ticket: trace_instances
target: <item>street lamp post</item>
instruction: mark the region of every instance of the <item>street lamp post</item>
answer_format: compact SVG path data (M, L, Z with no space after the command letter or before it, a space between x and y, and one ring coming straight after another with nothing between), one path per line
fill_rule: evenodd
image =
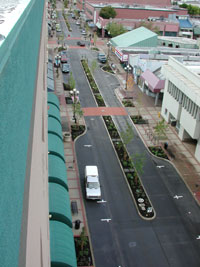
M79 93L79 92L75 87L74 89L70 91L70 94L72 98L73 102L73 119L75 122L76 123L77 122L76 115L76 108L77 100Z
M57 68L60 66L60 61L61 57L58 53L55 57L55 64Z
M127 86L128 78L129 71L131 71L131 69L130 65L128 65L124 68L127 73L126 74L126 81L125 90L127 90Z
M110 42L107 42L108 51L107 58L107 62L109 58L110 44L111 46Z

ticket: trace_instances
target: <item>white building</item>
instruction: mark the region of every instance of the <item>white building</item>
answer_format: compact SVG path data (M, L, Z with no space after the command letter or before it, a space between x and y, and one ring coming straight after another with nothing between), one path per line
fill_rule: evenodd
M167 65L163 65L162 72L166 79L165 83L164 94L161 113L164 119L171 124L176 127L179 136L182 141L187 140L197 141L196 142L195 156L198 161L200 161L200 75L200 63L195 62L191 63L183 63L172 57L170 57Z

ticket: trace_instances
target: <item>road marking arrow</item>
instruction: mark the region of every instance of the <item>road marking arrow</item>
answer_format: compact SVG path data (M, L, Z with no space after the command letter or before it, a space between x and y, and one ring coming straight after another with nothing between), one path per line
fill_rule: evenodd
M175 195L174 198L178 199L184 197L182 196Z
M110 221L112 220L110 219L101 219L101 221L111 222Z
M96 202L99 203L106 203L108 201L106 201L102 199L102 200Z

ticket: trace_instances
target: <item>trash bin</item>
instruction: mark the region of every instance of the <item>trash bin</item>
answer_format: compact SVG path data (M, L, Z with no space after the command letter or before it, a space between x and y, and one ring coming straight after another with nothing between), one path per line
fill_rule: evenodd
M168 150L167 149L168 147L168 143L166 141L164 144L164 149Z
M80 229L80 225L81 221L80 220L76 220L75 223L75 228L76 230Z

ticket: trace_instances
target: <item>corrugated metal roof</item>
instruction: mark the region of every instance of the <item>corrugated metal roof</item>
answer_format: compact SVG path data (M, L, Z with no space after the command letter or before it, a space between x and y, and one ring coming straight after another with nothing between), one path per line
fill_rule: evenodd
M198 34L199 36L200 32L200 27L195 27L194 30L194 34Z
M192 25L188 19L178 19L180 27L181 28L192 28Z
M53 80L54 80L53 70L49 69L47 69L47 77Z
M129 32L127 32L111 39L110 42L111 42L113 46L119 47L123 47L136 46L137 44L147 40L154 37L156 38L152 44L150 42L149 46L156 46L157 44L157 34L151 31L144 27L140 27L136 29ZM147 44L144 46L148 46Z
M52 104L56 105L59 110L59 101L57 96L53 93L49 93L51 92L47 93L47 102Z
M179 26L174 24L169 25L171 24L167 24L165 28L165 31L170 32L178 32L179 28Z
M60 123L60 112L57 107L56 105L49 103L48 104L48 116L56 118Z
M49 214L51 214L51 220L56 220L64 223L70 227L72 228L72 219L70 205L69 193L68 192L62 185L52 182L49 182Z
M56 155L48 154L48 171L49 181L52 182L60 184L68 190L67 181L67 173L66 166L62 159Z
M53 117L48 117L48 133L50 133L57 134L61 139L61 140L63 139L62 132L62 128L61 124L58 120Z
M59 156L65 163L65 161L64 148L62 140L56 135L54 134L48 133L48 149L49 153Z
M51 221L50 219L50 248L51 266L62 266L75 267L77 266L75 248L73 234L72 229L65 224L57 221Z

